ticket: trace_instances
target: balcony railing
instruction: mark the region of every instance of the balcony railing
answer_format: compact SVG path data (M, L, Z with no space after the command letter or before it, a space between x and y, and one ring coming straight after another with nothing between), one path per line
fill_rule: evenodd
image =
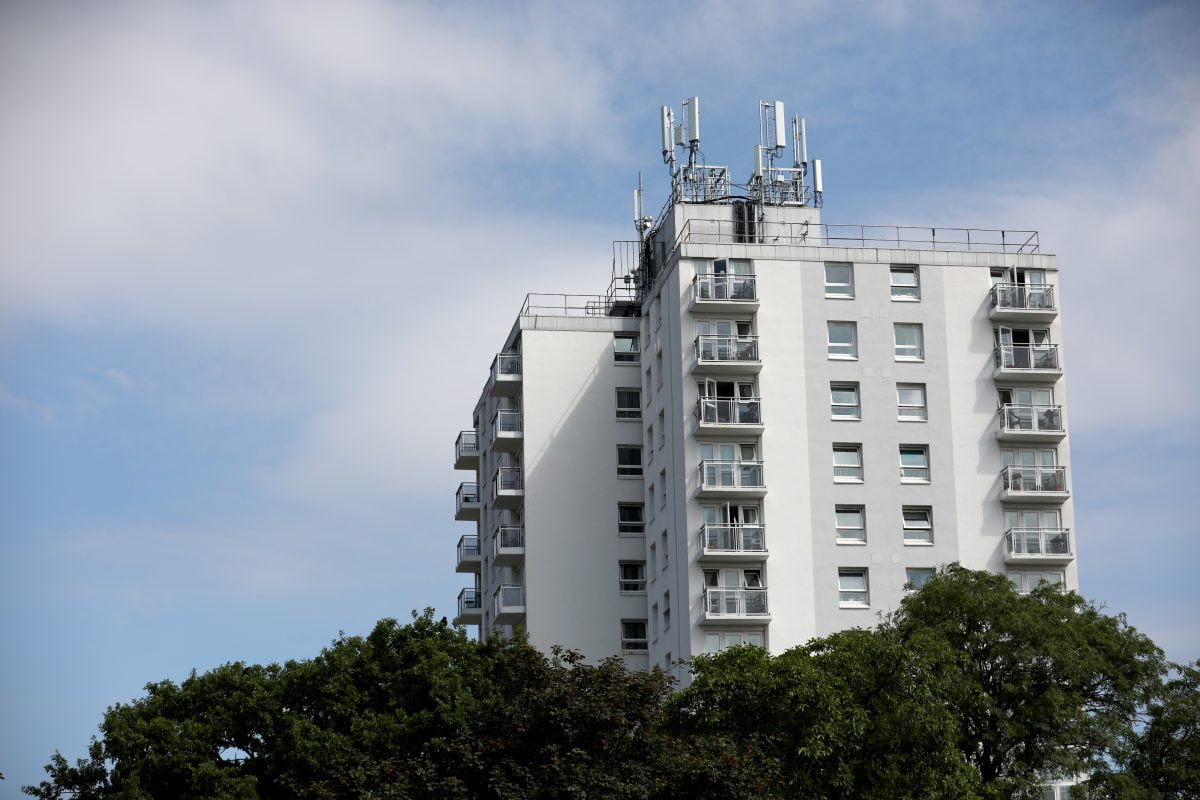
M704 397L697 401L696 412L701 425L762 425L761 398L712 398Z
M492 483L495 492L502 492L523 491L523 470L518 467L500 467L493 474Z
M756 280L754 275L744 275L724 273L700 273L694 278L695 298L701 301L740 301L751 302L757 300L756 289Z
M520 376L522 371L521 355L518 353L499 353L495 358L492 364L491 371L493 380L501 376Z
M1008 529L1005 535L1006 555L1033 559L1042 558L1050 559L1068 557L1072 554L1071 548L1070 533L1069 529L1024 528Z
M736 336L706 334L697 336L695 343L695 349L698 362L730 363L747 362L751 363L759 361L758 336Z
M998 411L1002 431L1015 433L1024 432L1035 433L1039 432L1056 433L1063 432L1062 406L1056 405L1021 405L1005 404Z
M997 369L1012 370L1060 370L1060 366L1058 344L1035 344L1033 345L1002 345L994 350L994 364Z
M521 585L501 585L496 590L493 596L493 613L498 617L503 614L523 613L525 602L525 587Z
M742 524L704 524L700 531L702 551L706 553L751 553L766 554L765 529L764 525Z
M757 489L764 488L763 474L763 464L762 460L748 461L729 461L707 460L700 462L699 471L701 486L704 489Z
M733 588L707 587L704 592L704 601L706 617L732 617L765 616L769 613L766 587L746 588Z
M1005 283L996 285L991 288L991 300L993 308L1000 310L1018 310L1051 311L1055 310L1053 286L1042 284L1017 284Z
M475 558L480 556L480 544L478 535L465 535L460 538L457 546L458 558L460 562L470 558Z
M1034 494L1045 493L1066 493L1066 466L1042 466L1012 465L1004 468L1001 473L1003 490L1014 493Z
M457 468L462 468L473 464L479 453L478 438L474 430L466 430L460 432L455 442L455 463Z
M473 482L465 482L461 483L456 493L456 502L458 506L473 504L478 504L480 501L478 484Z
M493 540L493 557L498 560L507 557L518 557L523 555L525 546L524 526L499 526L496 530Z
M481 609L481 599L480 592L476 589L462 589L458 596L458 616L461 618L473 614L478 614Z
M498 410L493 416L492 421L493 433L515 434L523 432L523 416L522 412L513 410Z

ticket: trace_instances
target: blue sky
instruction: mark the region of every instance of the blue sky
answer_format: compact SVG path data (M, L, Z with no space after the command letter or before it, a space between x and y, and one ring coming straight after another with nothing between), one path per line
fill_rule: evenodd
M0 4L0 631L0 799L35 779L54 748L80 756L108 704L137 697L145 683L234 660L271 661L310 656L335 636L429 605L448 615L464 577L453 574L453 499L452 440L469 419L490 358L528 291L600 292L609 278L609 240L632 238L630 191L644 169L651 208L663 200L656 109L700 95L706 160L749 173L760 99L781 99L808 118L812 153L825 161L826 222L1037 228L1044 248L1060 257L1082 591L1153 636L1175 660L1200 658L1198 394L1196 228L1200 210L1200 13L1194 3L852 2L638 4L321 2L68 3L19 1Z

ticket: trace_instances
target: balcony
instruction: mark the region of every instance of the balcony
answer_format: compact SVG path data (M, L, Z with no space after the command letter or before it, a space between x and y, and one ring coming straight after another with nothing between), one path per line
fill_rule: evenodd
M489 394L493 396L512 396L520 392L522 378L522 359L520 353L501 353L496 356L491 365L489 387Z
M525 587L521 585L500 585L493 595L493 619L496 624L504 624L509 625L522 622L525 614Z
M493 563L497 566L518 566L524 558L525 552L525 532L523 526L499 526L496 530L493 540Z
M994 352L994 378L1000 380L1014 380L1044 382L1053 382L1058 380L1062 373L1060 362L1058 344L1019 345L998 346Z
M494 472L492 478L492 505L498 509L516 509L522 504L524 496L523 471L518 467L501 467Z
M1001 500L1019 500L1023 502L1032 502L1061 503L1070 496L1066 485L1066 468L1062 466L1040 466L1014 465L1005 467L1001 473Z
M703 596L703 612L702 623L716 624L725 623L767 625L770 621L767 591L766 587L748 588L734 588L706 587Z
M468 470L473 470L478 467L479 453L478 438L474 430L460 431L455 443L455 460L454 465L455 469Z
M457 550L456 573L479 573L481 566L481 555L479 538L475 535L465 535L459 538Z
M698 335L695 341L696 366L695 371L703 372L740 373L756 373L762 368L759 356L758 336L707 335Z
M703 397L698 399L695 412L700 430L707 435L715 435L730 434L734 435L759 434L763 431L761 398L721 398Z
M499 451L513 452L521 448L523 441L523 415L520 411L510 410L498 410L492 418L490 428L492 449Z
M763 497L767 493L763 477L763 464L762 460L748 461L725 461L707 460L699 463L699 486L698 493L700 497L709 498Z
M461 521L478 520L480 513L480 500L478 484L474 482L462 482L456 493L456 506L455 519Z
M765 526L756 524L704 524L700 530L701 558L728 561L763 561L768 555L765 539Z
M1001 441L1054 442L1061 441L1066 435L1063 425L1062 407L1058 405L1017 405L1005 404L998 410L999 428L997 436Z
M1053 286L1041 284L1016 284L1006 283L993 286L990 292L991 309L989 313L992 320L999 321L1026 322L1049 322L1057 316Z
M1065 564L1073 560L1070 531L1066 529L1028 528L1014 528L1005 532L1004 556L1005 562L1011 564Z
M693 280L690 310L697 311L756 311L759 305L756 288L756 277L752 275L738 275L727 273L699 273Z
M482 619L481 598L478 589L463 589L458 596L458 613L454 620L455 624L480 624Z

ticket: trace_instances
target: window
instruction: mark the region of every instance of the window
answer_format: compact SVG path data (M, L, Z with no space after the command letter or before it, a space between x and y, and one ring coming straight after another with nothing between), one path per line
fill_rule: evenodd
M835 506L836 539L840 543L865 543L866 539L865 528L865 509L861 506Z
M925 384L913 383L897 383L898 419L909 421L927 421L926 391Z
M932 512L930 507L903 506L902 514L903 540L905 544L933 544L933 537Z
M667 568L669 559L669 551L668 534L667 530L662 530L660 537L660 549L662 556L662 567L664 570Z
M834 481L839 482L863 482L862 452L860 444L834 444L833 449Z
M852 263L825 263L825 297L854 298L853 271Z
M828 357L835 359L857 359L858 355L856 327L856 322L840 321L831 321L827 323L828 329Z
M653 461L654 453L654 425L648 425L646 432L646 438L647 462Z
M641 456L642 448L637 445L617 445L617 477L642 477L643 473L641 462Z
M868 571L863 568L853 568L849 569L839 569L838 573L839 595L839 606L843 608L865 608L869 606Z
M647 628L647 620L621 620L621 649L627 651L648 651Z
M663 365L663 356L660 350L659 352L655 354L654 368L657 375L657 388L662 388L665 373Z
M657 444L659 448L665 447L666 439L666 433L667 427L665 423L665 410L660 410L658 414L658 422L659 438Z
M615 333L614 338L614 362L620 364L640 364L640 344L639 335L635 333Z
M667 477L666 470L664 469L660 472L659 483L660 481L659 496L659 508L665 508L667 500Z
M1006 575L1020 594L1027 594L1042 584L1059 585L1064 582L1064 573L1060 571L1010 571Z
M831 383L831 415L833 419L856 420L861 418L861 409L858 383Z
M903 445L899 447L900 465L901 482L919 482L928 483L930 479L928 448L924 446Z
M923 337L922 324L894 323L895 356L896 360L924 360Z
M620 503L618 507L618 534L623 535L644 535L645 525L644 506L640 503Z
M641 402L640 389L634 388L617 388L616 393L616 418L624 420L641 420Z
M890 269L891 293L892 300L917 301L921 298L918 267L914 265L892 265Z
M632 592L644 592L646 587L646 576L645 561L624 561L619 563L619 584L621 593Z
M765 644L762 632L748 632L728 631L726 632L714 632L705 634L705 653L712 654L718 653L727 648L742 645L751 645L764 648Z
M666 591L663 596L662 607L663 628L664 632L670 629L671 625L671 614L670 593Z
M919 590L929 579L933 577L934 571L932 568L907 568L905 589L908 590Z

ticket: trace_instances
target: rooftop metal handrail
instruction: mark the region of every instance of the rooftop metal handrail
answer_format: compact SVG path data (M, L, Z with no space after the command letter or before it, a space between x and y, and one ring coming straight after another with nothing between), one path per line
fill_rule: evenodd
M1063 432L1062 405L1028 405L1004 404L997 411L1003 431L1056 432Z
M460 537L457 548L460 561L466 556L479 556L481 552L479 538L477 535L464 535Z
M994 364L996 368L1015 370L1060 370L1058 344L1043 343L1041 344L1022 344L1002 345L995 348L994 353Z
M702 460L699 464L699 474L702 487L707 489L716 488L763 488L763 460Z
M767 549L765 538L765 526L760 524L709 524L702 525L700 530L701 548L705 552L738 553L742 552L757 553L765 553Z
M704 362L759 362L758 343L759 337L755 335L745 336L713 334L701 334L695 338L695 349L697 360Z
M682 244L696 243L711 244L742 243L776 245L819 246L1005 253L1039 253L1040 247L1038 231L1022 230L823 223L766 221L757 223L750 231L738 220L714 220L688 219L681 229L672 248L672 252Z
M520 312L520 316L556 316L581 317L637 316L637 310L632 313L614 313L619 308L638 309L638 292L631 279L630 287L614 289L613 294L609 296L593 294L539 293L527 293Z
M1044 556L1054 556L1071 555L1070 529L1032 528L1013 528L1006 531L1005 536L1006 552L1011 555Z
M722 616L768 616L767 587L728 588L724 587L706 587L704 591L704 604L707 616L711 617Z
M519 467L500 467L493 472L492 481L494 491L519 491L523 490L523 470Z
M701 425L762 425L761 398L722 398L702 397L697 400L696 413Z
M1059 493L1066 492L1066 466L1058 466L1010 465L1003 468L1001 474L1003 488L1010 492L1033 493Z
M990 294L992 306L1001 309L1042 310L1050 311L1055 310L1054 295L1054 290L1051 285L1043 284L1023 284L1001 283L991 287Z
M478 483L474 482L462 482L459 486L456 492L456 501L460 506L466 503L480 503Z
M693 279L695 300L706 301L724 301L751 302L756 300L756 275L750 274L700 272Z

